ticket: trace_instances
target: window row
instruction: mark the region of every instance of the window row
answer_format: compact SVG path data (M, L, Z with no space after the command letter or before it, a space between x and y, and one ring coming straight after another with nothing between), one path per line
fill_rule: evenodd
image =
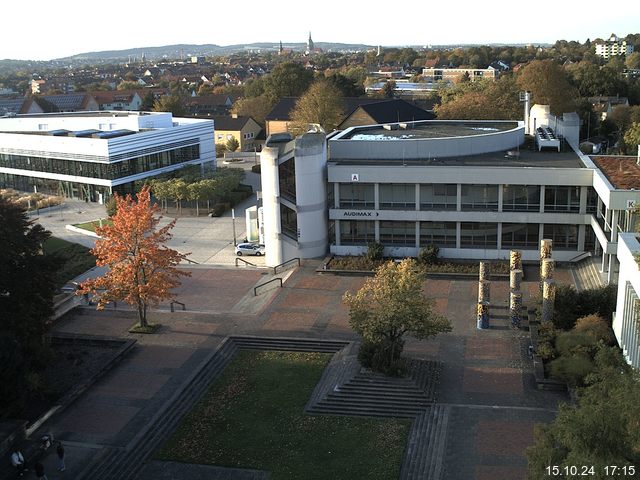
M502 211L523 211L540 212L541 189L540 185L502 185ZM419 184L419 210L456 210L458 201L457 184ZM498 211L499 185L461 185L461 194L460 203L462 211ZM416 184L379 184L379 210L416 210ZM546 186L544 193L544 212L563 212L578 213L580 209L580 186ZM348 183L350 184L339 184L339 208L348 209L375 209L375 184ZM593 189L588 189L587 212L595 211L597 203L597 195Z
M460 222L460 248L496 249L498 245L498 223ZM501 248L538 249L540 239L539 224L526 224L502 223ZM419 222L419 245L435 244L440 247L457 248L457 222ZM416 247L416 222L402 221L379 221L379 240L383 245ZM340 220L340 245L365 245L376 241L375 228L375 221ZM543 238L553 239L555 249L576 250L578 245L578 229L577 225L545 224L543 230Z
M117 162L105 163L91 162L41 157L0 154L0 167L60 174L83 177L96 178L112 180L169 166L193 160L197 160L200 156L199 144L142 156Z

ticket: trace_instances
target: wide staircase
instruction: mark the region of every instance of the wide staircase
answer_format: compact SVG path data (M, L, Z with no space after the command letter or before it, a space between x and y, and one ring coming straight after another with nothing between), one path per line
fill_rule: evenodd
M605 285L605 284L599 271L597 258L587 257L571 265L571 271L577 291L581 291L599 288Z

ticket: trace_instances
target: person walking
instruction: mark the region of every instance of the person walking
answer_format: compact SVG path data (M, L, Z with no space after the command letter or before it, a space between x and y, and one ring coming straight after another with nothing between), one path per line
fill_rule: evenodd
M65 459L65 450L61 442L58 442L57 449L56 447L56 451L58 458L58 471L63 472L66 470Z
M48 480L48 478L45 473L43 464L40 462L35 462L34 467L35 473L38 480Z
M23 455L18 448L14 448L11 457L11 461L12 465L16 470L19 476L23 476L25 471L29 471L26 467L26 463Z

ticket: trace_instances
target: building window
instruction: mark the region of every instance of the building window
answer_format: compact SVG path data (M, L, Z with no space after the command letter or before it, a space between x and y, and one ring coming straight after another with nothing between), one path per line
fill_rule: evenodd
M295 203L296 199L295 165L295 159L291 158L278 166L279 184L280 195L285 198Z
M545 203L544 212L579 212L580 204L580 187L574 186L545 186Z
M217 138L218 140L222 140L224 139L224 135L222 134L217 134Z
M502 248L538 249L539 241L539 224L525 224L503 223L502 226Z
M420 186L420 210L456 210L457 206L457 184L425 184Z
M553 240L553 248L559 250L576 250L577 248L578 227L576 225L554 224L544 224L544 237Z
M391 245L415 247L415 222L397 221L380 221L380 242L385 245Z
M342 220L340 223L340 239L341 245L366 245L375 242L375 221Z
M461 240L461 248L474 248L478 249L497 248L497 223L479 223L463 222L461 225L461 232L460 236Z
M424 246L432 244L442 247L456 247L456 222L420 222L420 245Z
M285 205L281 204L280 203L281 226L281 233L297 241L298 237L297 224L297 213L292 209Z
M380 209L403 210L415 210L415 184L379 184L379 201Z
M462 185L462 210L473 210L496 211L498 210L498 185Z
M503 211L540 211L540 186L516 185L503 185Z
M359 184L353 183L351 184L339 184L339 204L340 208L353 209L374 209L375 205L374 198L374 184Z
M597 193L593 187L588 187L587 192L587 200L586 213L590 213L593 214L597 213L598 198L599 198Z

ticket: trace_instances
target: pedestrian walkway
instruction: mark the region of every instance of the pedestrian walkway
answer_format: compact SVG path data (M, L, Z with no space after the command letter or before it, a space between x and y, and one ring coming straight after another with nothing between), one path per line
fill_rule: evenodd
M265 279L264 271L252 269L206 269L197 266L178 292L178 299L187 305L187 311L156 310L150 315L164 326L155 335L135 335L127 332L135 320L134 312L119 309L97 312L86 308L65 317L54 327L59 332L100 334L138 339L134 352L63 413L44 426L65 442L68 460L64 478L93 478L86 469L92 462L127 450L161 412L169 411L182 400L180 395L217 350L229 335L347 341L358 341L348 322L348 311L340 299L346 290L355 291L367 280L363 277L316 275L317 261L308 261L287 276L283 286L264 294L259 308L239 313L244 302L248 302L254 286ZM404 352L411 357L441 364L440 379L435 395L437 408L424 418L413 440L418 450L424 447L419 435L437 438L439 453L425 464L406 469L403 478L412 478L409 472L433 471L446 480L524 479L526 470L525 448L533 442L533 424L552 420L563 395L535 390L531 361L526 354L528 342L524 331L509 329L506 307L508 300L508 280L493 280L492 285L492 327L486 330L476 330L475 311L477 280L438 279L425 282L425 292L434 300L436 310L448 316L454 325L452 332L427 341L408 340ZM539 289L537 281L524 281L523 286L525 304ZM159 467L156 462L145 466L140 479L154 478ZM54 455L48 455L45 463L50 480L56 480ZM191 478L188 472L174 465L171 478ZM207 478L232 478L213 474L214 469L186 467L213 475ZM570 274L559 269L557 278L570 278ZM429 428L429 418L434 418L438 428ZM135 461L143 463L147 460L142 454Z

